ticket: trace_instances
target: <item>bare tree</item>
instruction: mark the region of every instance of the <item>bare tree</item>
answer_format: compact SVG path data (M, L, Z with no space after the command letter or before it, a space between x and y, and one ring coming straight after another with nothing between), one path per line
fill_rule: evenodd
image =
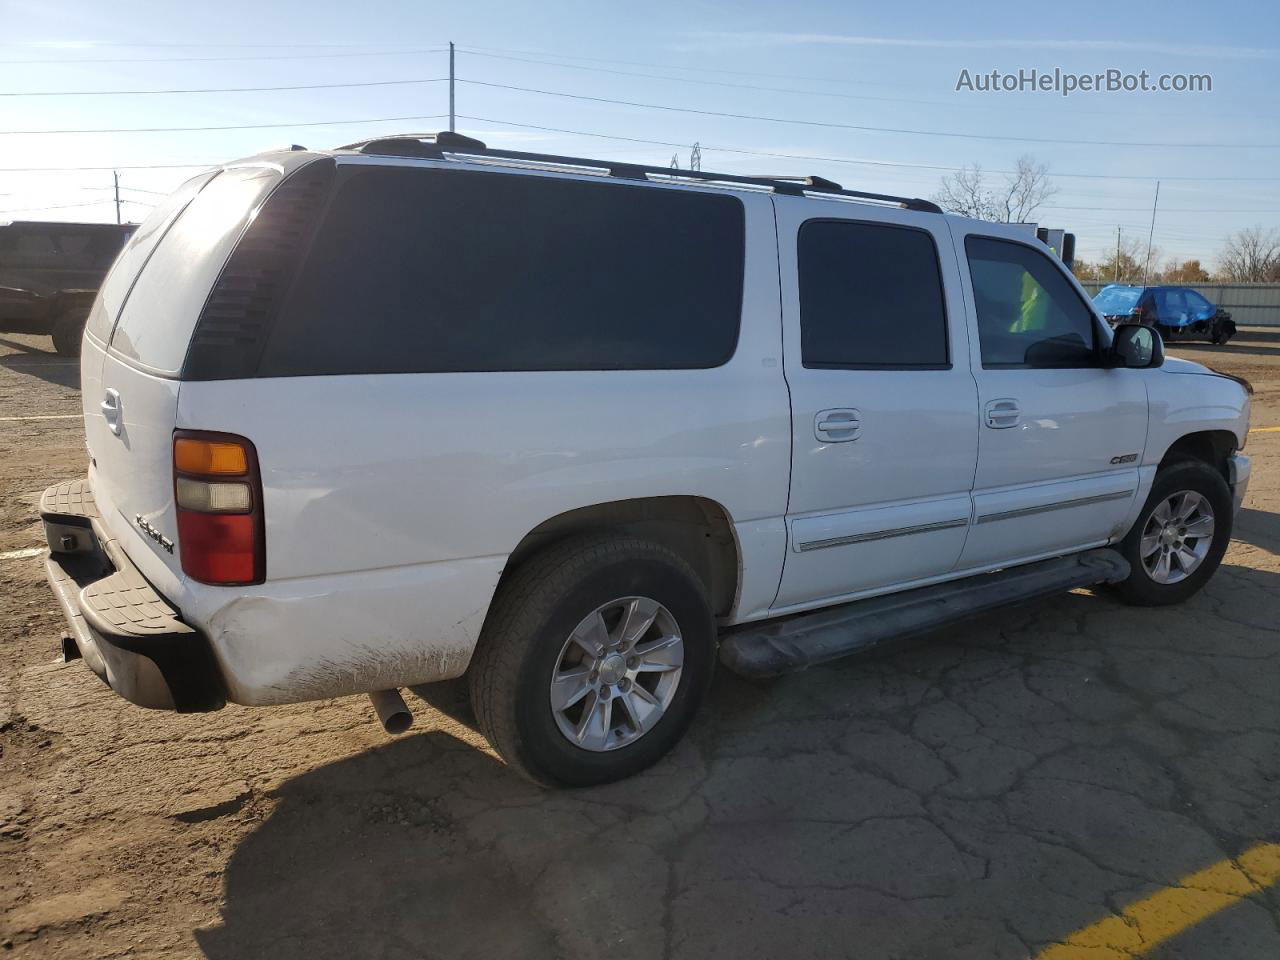
M1031 155L1022 155L1016 162L1014 170L998 183L990 183L980 164L962 168L954 174L944 177L934 201L948 211L977 219L1000 222L1024 222L1029 220L1041 206L1057 192L1057 188L1049 181L1047 165L1038 162Z
M1235 282L1272 282L1280 279L1280 230L1266 230L1259 225L1239 231L1228 237L1220 262L1220 273L1223 279Z

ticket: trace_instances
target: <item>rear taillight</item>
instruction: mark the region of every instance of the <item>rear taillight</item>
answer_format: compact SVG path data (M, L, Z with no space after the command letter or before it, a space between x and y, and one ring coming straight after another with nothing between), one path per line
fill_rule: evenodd
M1134 307L1130 312L1130 316L1134 322L1142 323L1144 317L1145 311L1143 307Z
M174 489L182 570L195 580L211 585L242 585L262 582L265 576L265 543L262 506L262 488L255 449L248 439L230 434L176 430L173 443Z

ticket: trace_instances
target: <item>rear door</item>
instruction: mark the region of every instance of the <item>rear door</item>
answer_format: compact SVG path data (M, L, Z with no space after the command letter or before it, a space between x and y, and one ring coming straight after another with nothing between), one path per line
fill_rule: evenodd
M231 168L185 185L167 204L162 217L144 224L111 273L87 326L83 392L94 492L105 522L146 575L157 581L166 569L173 577L181 577L179 557L175 553L176 521L173 508L172 435L176 421L179 379L190 337L209 292L231 250L252 213L281 175L277 167L252 165ZM109 336L109 346L103 351L100 340ZM93 363L99 364L96 377L89 374Z
M982 413L977 473L974 488L975 517L960 565L966 569L1016 562L1101 544L1119 535L1138 487L1138 468L1145 446L1148 410L1144 378L1135 371L1101 366L1102 331L1090 304L1062 267L1038 242L972 230L959 221L952 226L967 269L962 272L974 316L972 360Z
M960 557L971 512L970 494L977 453L977 403L954 253L945 220L939 215L811 198L776 197L783 302L784 366L792 404L792 475L787 520L790 543L775 608L794 607L948 574Z

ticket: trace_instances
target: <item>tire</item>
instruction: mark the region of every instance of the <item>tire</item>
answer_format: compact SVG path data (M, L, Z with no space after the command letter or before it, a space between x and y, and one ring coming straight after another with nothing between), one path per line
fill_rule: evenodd
M1118 547L1131 566L1130 576L1115 588L1123 601L1134 605L1153 606L1183 602L1199 591L1217 569L1229 543L1233 524L1231 492L1221 474L1211 466L1199 460L1183 460L1160 469L1137 521ZM1151 533L1161 526L1157 511L1172 500L1175 509L1168 516L1176 518L1177 503L1190 504L1192 499L1180 501L1176 498L1189 493L1200 498L1203 505L1189 515L1191 529L1195 528L1208 509L1213 534L1199 538L1187 537L1180 542L1187 552L1183 556L1200 554L1188 574L1171 544L1168 581L1160 582L1159 556L1150 553ZM1163 541L1157 536L1157 550L1164 551ZM1148 562L1157 566L1154 571L1148 568ZM1143 551L1148 551L1148 559L1144 562Z
M594 535L569 539L532 557L499 585L468 672L471 701L481 731L509 766L532 781L549 786L586 786L627 778L659 760L683 735L708 689L715 662L716 635L714 619L702 583L684 558L662 545L621 535ZM607 690L603 687L619 668L619 652L593 659L571 636L589 634L598 616L613 641L622 637L622 619L611 620L613 605L622 604L620 619L635 597L653 603L661 611L624 660L628 674ZM552 706L552 678L591 669L594 663L599 671L588 675L589 692L560 712ZM683 648L679 668L648 661L644 654L669 641L677 635ZM586 726L591 732L571 741L574 730L582 731L589 706L600 710ZM658 715L642 713L654 697L666 704ZM674 650L651 655L675 659ZM646 669L630 680L633 665ZM642 685L649 699L639 699Z
M51 336L55 350L61 356L76 357L80 355L82 337L88 313L73 308L62 312L54 319Z

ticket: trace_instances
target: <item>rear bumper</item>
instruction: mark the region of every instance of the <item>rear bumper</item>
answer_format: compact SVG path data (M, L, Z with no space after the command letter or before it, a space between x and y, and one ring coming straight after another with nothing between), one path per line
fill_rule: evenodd
M188 712L214 711L225 704L225 686L204 634L183 622L179 614L145 579L102 525L86 479L51 486L41 498L40 511L51 553L46 563L46 575L67 619L73 639L86 664L118 694L139 706Z
M1236 452L1228 461L1228 482L1232 491L1233 507L1233 514L1238 513L1247 492L1251 469L1250 457Z

